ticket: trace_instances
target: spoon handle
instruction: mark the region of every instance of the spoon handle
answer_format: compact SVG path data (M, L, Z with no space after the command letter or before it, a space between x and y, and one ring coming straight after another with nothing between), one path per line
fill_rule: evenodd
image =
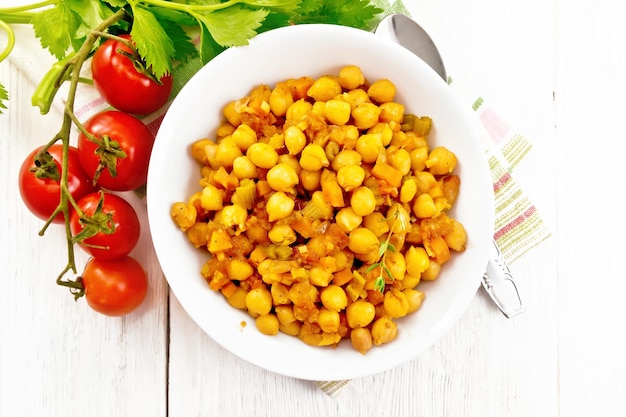
M488 262L487 267L482 279L482 286L499 309L507 318L511 318L520 314L523 312L523 305L516 285L513 279L513 276L509 267L502 255L495 241L493 241Z

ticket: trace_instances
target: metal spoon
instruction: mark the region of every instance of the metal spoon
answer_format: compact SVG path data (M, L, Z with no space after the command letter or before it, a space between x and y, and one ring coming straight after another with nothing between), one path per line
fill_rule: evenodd
M392 14L381 20L374 33L385 37L414 53L433 69L447 83L447 75L442 58L436 46L426 31L408 16L401 14ZM482 281L482 286L499 309L507 318L511 318L523 312L522 302L509 267L503 257L494 239L490 251L489 260Z

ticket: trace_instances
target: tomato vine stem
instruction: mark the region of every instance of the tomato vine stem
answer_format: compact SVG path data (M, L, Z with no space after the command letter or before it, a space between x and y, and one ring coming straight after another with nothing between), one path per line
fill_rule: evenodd
M63 212L66 235L66 242L68 257L68 262L57 278L57 284L68 287L76 300L84 295L84 288L80 277L75 280L63 279L68 272L77 273L74 249L75 241L71 232L70 219L70 205L76 209L76 204L68 188L70 133L73 125L82 126L74 115L74 105L78 86L82 79L80 73L84 63L88 58L94 45L99 38L99 34L118 21L126 15L125 9L121 9L106 19L96 28L88 34L85 41L78 51L64 65L64 69L56 81L60 83L68 72L71 71L69 89L64 111L61 129L46 146L48 147L61 140L63 154L61 174L60 201L58 206L40 231L40 236L44 233L56 215Z

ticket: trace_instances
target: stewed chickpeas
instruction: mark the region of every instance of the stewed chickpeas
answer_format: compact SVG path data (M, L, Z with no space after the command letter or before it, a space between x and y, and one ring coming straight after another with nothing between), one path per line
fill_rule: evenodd
M316 79L307 76L255 87L246 97L228 103L223 110L224 121L213 139L201 138L191 146L191 154L200 164L199 189L186 200L172 205L171 216L195 247L203 249L209 255L201 273L213 290L221 292L231 306L248 312L262 333L272 335L282 332L315 346L334 346L348 338L354 348L364 354L372 347L393 341L398 333L396 321L418 310L426 295L417 288L422 280L435 280L453 252L464 251L467 236L463 225L447 215L459 192L460 180L454 173L457 162L455 153L443 147L430 147L427 140L431 119L405 113L403 104L395 101L396 87L390 79L368 81L358 66L346 65L335 75L325 75Z

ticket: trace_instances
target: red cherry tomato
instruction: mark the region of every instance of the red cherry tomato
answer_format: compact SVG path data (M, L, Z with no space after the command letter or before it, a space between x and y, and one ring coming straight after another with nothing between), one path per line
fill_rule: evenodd
M121 316L129 313L142 304L147 294L148 282L146 273L140 263L132 257L126 257L110 260L92 258L87 262L82 275L82 280L85 291L85 296L90 307L99 313L110 316Z
M114 194L97 192L86 195L77 202L78 207L88 219L93 219L94 214L102 217L105 226L113 230L110 234L101 231L79 243L81 248L93 256L100 259L110 259L123 257L129 254L135 247L140 237L140 224L137 214L131 205L121 197ZM70 219L70 225L73 236L77 235L93 225L80 218L77 211L73 210ZM103 202L100 213L96 212L102 197ZM110 219L106 216L110 214Z
M130 48L123 42L116 40L108 39L97 49L93 57L91 66L94 83L98 91L110 105L121 111L140 115L152 113L162 107L167 101L172 90L172 78L170 74L161 78L159 83L144 73L137 70L132 59L127 54L133 54ZM130 35L122 35L121 37L130 40Z
M85 129L103 142L105 136L118 143L121 150L125 152L126 156L122 158L116 157L112 164L116 171L116 175L112 176L108 168L102 169L97 179L97 185L113 191L127 191L134 190L145 184L147 177L148 167L150 156L154 142L154 135L142 121L126 113L118 111L105 111L96 114L85 123ZM101 167L102 157L98 152L99 145L89 140L82 132L78 138L78 147L80 161L85 172L93 178Z
M30 153L22 163L19 174L19 188L22 199L29 210L40 219L48 220L60 202L60 180L62 173L62 144L54 144L48 150L54 162L58 179L48 178L38 178L36 172L31 171L37 169L34 158L43 147L39 147ZM84 172L79 159L77 148L70 146L68 156L68 190L76 201L85 195L96 190L92 185L89 176ZM54 217L53 223L60 223L64 221L63 214L60 213Z

